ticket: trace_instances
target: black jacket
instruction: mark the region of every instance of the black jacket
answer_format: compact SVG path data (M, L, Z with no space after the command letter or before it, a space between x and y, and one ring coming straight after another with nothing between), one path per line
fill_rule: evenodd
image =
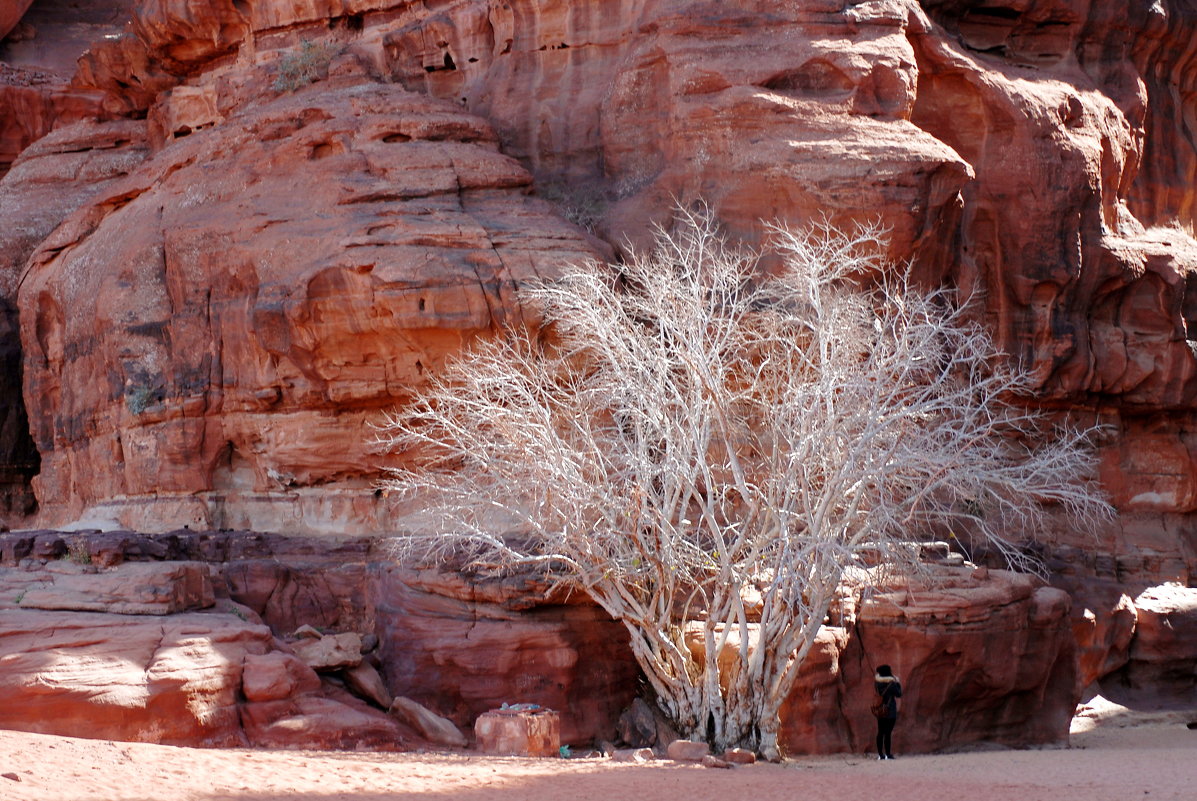
M884 714L880 717L888 719L895 719L898 715L898 706L897 699L902 696L902 690L900 682L896 677L875 675L875 690L885 705Z

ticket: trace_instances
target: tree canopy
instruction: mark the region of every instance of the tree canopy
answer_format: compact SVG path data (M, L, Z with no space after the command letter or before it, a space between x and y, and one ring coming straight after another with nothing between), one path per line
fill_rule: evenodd
M415 402L393 413L381 429L385 446L405 460L386 484L423 504L426 523L399 540L402 559L458 559L492 571L536 565L555 580L584 591L629 630L631 647L661 707L687 735L776 757L779 710L848 570L862 572L865 558L905 570L917 568L917 541L954 530L996 547L1024 567L1022 541L1041 533L1049 517L1091 520L1109 513L1092 480L1091 431L1053 424L1026 401L1034 386L948 292L914 287L902 267L885 262L880 232L866 227L847 234L822 224L798 231L773 226L765 252L750 251L725 242L707 213L680 212L672 231L659 233L654 249L617 266L567 266L559 276L521 287L520 297L542 322L480 340L435 376Z

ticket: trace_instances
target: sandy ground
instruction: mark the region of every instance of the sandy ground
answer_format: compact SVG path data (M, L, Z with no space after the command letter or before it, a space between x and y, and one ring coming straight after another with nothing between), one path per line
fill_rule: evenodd
M1138 713L1100 703L1075 722L1070 747L1035 750L990 750L944 755L910 756L884 762L849 756L810 758L720 770L674 763L618 764L602 759L539 760L450 754L392 754L192 749L0 731L0 798L4 801L254 801L284 798L299 801L377 801L402 798L462 801L480 799L650 801L777 801L1127 801L1131 799L1193 801L1197 796L1197 731L1185 727L1197 711Z

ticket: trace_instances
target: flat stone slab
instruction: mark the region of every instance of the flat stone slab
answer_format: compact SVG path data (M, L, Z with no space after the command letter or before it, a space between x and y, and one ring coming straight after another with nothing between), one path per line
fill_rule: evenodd
M269 628L248 623L230 614L191 612L166 617L12 609L0 614L0 728L59 735L195 746L243 746L239 708L243 662L248 654L265 654L273 645Z
M389 711L391 715L417 731L420 735L431 742L452 747L464 747L468 744L465 735L448 719L435 713L411 699L400 696L394 698Z
M199 562L130 562L111 567L101 568L64 559L33 568L0 568L0 608L98 612L128 615L165 615L211 607L215 603L209 565Z

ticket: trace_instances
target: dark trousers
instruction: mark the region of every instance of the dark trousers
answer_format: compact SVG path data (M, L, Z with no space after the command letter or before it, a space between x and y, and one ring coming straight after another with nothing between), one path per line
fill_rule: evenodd
M878 729L876 739L877 752L879 756L888 756L892 755L892 733L896 724L897 718L877 718L877 723Z

